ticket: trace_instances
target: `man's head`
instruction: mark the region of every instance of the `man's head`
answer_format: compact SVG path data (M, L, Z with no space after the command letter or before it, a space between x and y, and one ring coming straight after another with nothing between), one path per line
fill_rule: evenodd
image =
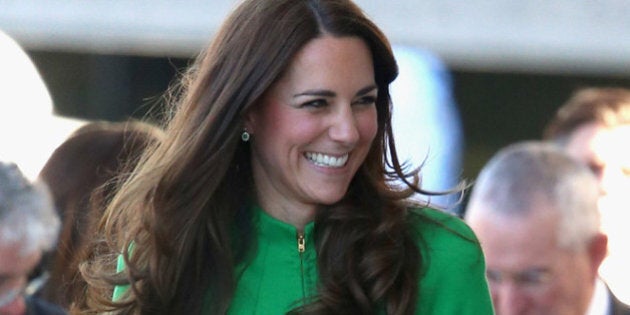
M630 138L630 90L619 88L586 88L578 91L564 104L558 110L555 116L544 130L544 138L558 144L563 148L573 157L588 165L598 178L602 195L605 196L610 193L625 187L626 192L630 191L630 154L620 146Z
M516 314L542 314L549 315L572 314L585 314L593 293L598 268L606 254L607 238L600 231L599 215L597 209L597 181L588 169L552 145L539 142L524 142L509 146L499 151L483 168L474 187L466 211L466 220L477 234L486 256L489 282L497 315Z
M60 223L55 210L53 202L45 186L41 184L34 184L26 180L15 164L0 163L0 315L25 314L25 304L23 295L26 288L28 275L38 263L43 252L52 248L55 244Z
M570 155L588 166L598 178L600 194L599 207L602 218L602 228L609 238L609 255L600 269L600 273L617 297L630 304L630 285L627 280L627 267L630 262L630 254L626 242L630 235L627 225L627 197L630 193L630 152L627 147L630 136L630 90L622 88L587 88L578 91L564 104L558 110L555 116L544 131L544 138L560 146Z

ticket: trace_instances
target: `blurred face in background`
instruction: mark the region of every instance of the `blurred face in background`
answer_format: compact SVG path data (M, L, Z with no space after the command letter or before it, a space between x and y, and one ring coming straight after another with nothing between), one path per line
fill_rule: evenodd
M26 311L26 307L23 292L27 284L27 278L30 272L35 268L41 257L41 253L37 251L33 253L22 255L19 252L20 245L8 245L0 243L0 315L23 315Z
M630 236L630 232L627 226L627 220L630 209L629 197L630 193L630 153L628 149L630 142L630 124L608 127L600 124L590 123L577 128L572 134L566 148L568 153L589 166L597 176L600 184L600 197L599 206L602 222L602 229L609 237L609 256L603 264L600 271L603 277L616 295L626 303L630 303L630 284L627 280L627 268L630 264L630 251L626 243Z
M601 196L606 197L610 195L622 194L630 192L630 154L626 148L630 140L630 125L625 125L609 127L596 123L590 123L577 128L572 134L566 146L566 150L570 155L588 165L598 178L600 183Z
M490 212L471 216L468 221L480 240L486 258L488 279L494 305L497 315L513 315L517 314L540 315L568 315L585 314L591 299L598 263L593 261L587 248L571 250L560 247L558 241L558 217L542 206L527 217L497 215Z

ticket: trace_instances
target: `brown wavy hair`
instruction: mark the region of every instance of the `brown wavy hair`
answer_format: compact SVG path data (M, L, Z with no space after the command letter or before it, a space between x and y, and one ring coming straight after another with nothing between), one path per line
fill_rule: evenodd
M176 98L168 115L165 140L143 157L139 167L114 198L102 223L103 243L110 248L110 254L98 255L83 264L83 273L90 285L86 299L79 311L86 313L111 312L125 314L181 314L199 313L204 306L210 307L211 314L224 314L228 310L235 288L234 266L242 260L254 237L248 203L253 194L249 146L240 140L245 114L253 107L258 106L263 95L282 75L298 51L310 41L326 34L339 37L354 36L363 39L371 50L378 93L377 99L378 133L365 161L353 179L345 197L333 206L322 206L316 217L315 237L319 275L318 294L313 300L292 312L305 314L355 313L370 314L381 308L389 314L412 314L415 308L422 260L407 219L407 205L401 201L417 190L417 169L406 171L398 161L392 136L389 85L396 77L398 69L390 46L385 36L354 3L348 0L249 0L240 4L227 19L209 46L197 59L172 93ZM130 284L125 297L118 301L111 301L112 286ZM121 253L127 267L121 273L111 273L111 267ZM387 182L401 177L409 184L409 189L394 190ZM210 298L208 305L203 305L204 298ZM390 165L393 171L387 171L384 165Z
M80 277L78 265L90 248L93 231L102 215L104 199L114 191L116 186L133 167L136 160L150 143L162 139L162 130L152 124L135 120L112 122L99 121L87 123L72 133L68 139L58 146L49 158L39 174L39 178L47 183L62 223L58 241L55 249L43 257L41 269L49 272L49 278L38 295L67 309L75 296L82 294L85 285Z

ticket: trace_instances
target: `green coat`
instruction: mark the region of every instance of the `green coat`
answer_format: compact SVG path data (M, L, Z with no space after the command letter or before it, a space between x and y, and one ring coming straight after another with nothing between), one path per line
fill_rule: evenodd
M412 215L417 223L418 240L426 270L418 281L420 285L417 309L416 314L437 315L484 315L493 313L487 282L485 276L485 264L483 254L474 234L464 222L455 216L436 210L427 208L413 210ZM313 236L314 223L307 224L303 234L299 235L294 227L278 220L257 209L259 214L255 225L258 229L257 238L257 253L252 260L237 266L238 282L233 302L228 314L283 314L302 303L304 299L315 294L318 276L316 264L316 255ZM118 298L124 289L118 287L113 298Z

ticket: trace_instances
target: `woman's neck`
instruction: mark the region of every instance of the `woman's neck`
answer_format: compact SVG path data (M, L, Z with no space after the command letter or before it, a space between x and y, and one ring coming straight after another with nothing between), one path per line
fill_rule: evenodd
M288 200L273 201L259 196L258 201L259 206L269 215L281 221L292 225L299 231L303 231L306 225L314 220L317 206L315 205L307 205L300 203L289 202Z

